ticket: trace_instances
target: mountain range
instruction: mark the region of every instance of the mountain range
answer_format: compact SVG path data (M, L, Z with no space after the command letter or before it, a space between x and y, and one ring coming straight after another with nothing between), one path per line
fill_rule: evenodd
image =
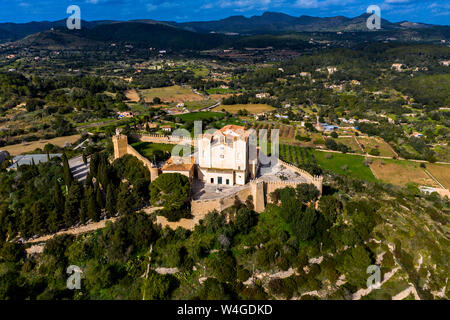
M145 19L126 21L103 20L99 21L82 21L82 30L69 30L65 28L66 20L19 23L0 23L0 41L18 41L23 45L50 47L66 47L74 44L81 47L116 41L125 41L137 43L143 43L157 47L162 47L176 49L207 49L240 41L244 38L270 34L270 40L281 34L290 34L306 32L359 32L368 31L366 24L369 14L365 14L352 18L340 16L322 18L303 15L296 17L281 13L267 12L259 16L253 16L248 18L244 16L232 16L221 20L183 23ZM382 19L379 34L400 35L399 40L407 40L411 38L420 40L432 37L436 39L448 39L450 35L450 27L425 24L406 21L394 23ZM376 32L369 36L374 40Z

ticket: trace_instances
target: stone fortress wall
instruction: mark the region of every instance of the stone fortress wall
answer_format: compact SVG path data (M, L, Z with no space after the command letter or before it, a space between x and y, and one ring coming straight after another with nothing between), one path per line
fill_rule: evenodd
M247 187L233 194L220 198L205 200L191 200L191 212L196 223L208 213L214 210L221 211L234 205L236 201L245 202L250 194L253 198L253 202L256 212L260 213L264 211L266 204L271 202L269 194L278 189L290 186L295 188L298 183L290 181L264 181L261 179L256 179L251 181L246 185ZM128 145L128 141L126 136L120 134L112 137L114 148L114 155L115 159L119 158L127 154L133 155L137 158L149 169L151 176L151 181L155 180L159 174L158 168L154 167L149 160L138 153L132 146ZM310 183L314 184L318 190L322 193L323 176L313 176L309 173L303 170L281 160L277 160L279 164L299 174L303 177ZM160 143L177 144L184 141L192 144L192 140L188 138L176 138L159 135L143 135L139 138L145 142Z

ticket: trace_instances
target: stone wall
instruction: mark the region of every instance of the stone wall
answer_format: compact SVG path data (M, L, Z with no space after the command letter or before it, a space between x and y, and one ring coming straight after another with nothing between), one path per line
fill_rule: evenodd
M252 195L252 190L249 184L248 187L233 194L226 197L222 198L207 200L191 200L191 212L194 217L197 217L198 215L203 216L212 211L216 210L220 212L234 205L237 198L242 203L246 201L249 195Z
M193 141L191 138L183 137L177 137L167 136L155 134L143 134L145 135L140 135L136 137L139 140L143 142L161 143L164 144L177 144L182 143L189 144L193 145Z
M150 170L153 167L151 163L148 159L143 156L136 150L130 145L128 145L127 148L127 154L134 156L139 160L143 163L142 164Z
M284 166L288 168L293 171L298 173L309 180L308 183L314 184L316 187L320 192L322 195L323 176L314 176L310 174L310 173L295 166L279 159L278 162L279 164Z

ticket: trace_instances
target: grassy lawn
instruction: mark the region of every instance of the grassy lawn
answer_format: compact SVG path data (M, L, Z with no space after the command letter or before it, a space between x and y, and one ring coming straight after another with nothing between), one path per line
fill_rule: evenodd
M323 169L335 172L339 174L346 175L362 179L373 182L377 180L376 179L369 167L365 166L363 162L365 158L360 156L348 154L330 153L314 150L313 153L318 163ZM327 155L332 158L327 159Z
M420 166L420 163L410 161L402 160L378 159L374 159L370 167L375 176L380 180L396 185L405 185L409 183L414 183L419 185L423 185L435 187L439 187L434 180L429 177Z
M185 102L185 107L190 110L195 110L204 108L209 107L217 103L217 101L210 99L204 99L206 100L196 101L191 101Z
M290 163L298 165L300 163L317 163L322 169L331 171L339 174L346 175L370 181L376 181L376 179L369 168L363 164L365 157L348 154L344 154L323 152L309 148L306 148L289 145L280 145L280 155L281 159Z
M219 88L210 88L212 89L208 89L205 91L209 94L230 94L235 93L235 91L231 89Z
M155 156L157 160L162 160L167 159L169 158L168 153L170 154L175 145L169 144L162 144L147 142L138 142L131 145L134 148L142 155L148 159L153 160Z
M229 112L232 113L237 113L239 110L244 109L248 111L249 113L254 114L270 111L276 109L266 104L236 104L234 105L221 105L214 109L214 111L221 111L224 109Z
M184 122L199 120L210 120L216 118L219 120L224 118L224 114L223 113L211 112L207 112L201 111L203 112L198 112L188 113L175 116L179 118Z
M150 102L153 101L153 98L158 97L163 101L168 102L179 102L198 101L204 99L199 95L194 93L191 89L175 85L170 87L155 88L143 90L141 91L146 102Z

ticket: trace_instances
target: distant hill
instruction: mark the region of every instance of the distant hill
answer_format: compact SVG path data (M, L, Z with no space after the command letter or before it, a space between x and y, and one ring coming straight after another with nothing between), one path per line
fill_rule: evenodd
M222 44L225 38L223 35L205 34L199 34L163 24L134 22L112 22L98 25L89 28L84 28L80 30L70 30L61 27L37 33L26 37L17 42L19 45L45 49L74 49L103 46L113 42L125 42L131 44L140 44L160 48L176 50L188 49L197 50L201 50L213 48Z
M189 30L199 32L207 32L230 33L248 34L282 32L290 32L339 31L360 31L367 30L366 23L367 19L370 15L366 14L353 18L349 18L342 16L328 17L322 18L318 17L304 16L296 17L281 13L267 12L259 16L253 16L249 18L242 16L233 16L222 20L201 22L172 23L174 25ZM415 27L420 24L415 25L392 23L382 18L381 23L381 30L387 30L406 29L411 27Z
M311 47L310 39L325 41L347 45L370 41L414 41L439 42L443 39L450 40L450 27L430 25L406 21L395 23L382 19L381 30L374 32L367 30L366 21L370 14L365 14L352 18L341 16L323 18L308 16L296 17L281 13L267 12L259 16L247 17L235 16L215 21L178 23L174 22L164 22L148 19L142 19L124 22L108 20L87 22L82 20L82 30L69 30L65 28L66 20L23 23L0 23L0 42L19 40L18 45L44 49L69 49L105 46L112 42L124 42L165 49L180 50L204 50L227 46L239 48L254 47L268 47L293 49L297 50ZM336 35L336 31L344 34Z
M303 15L299 17L292 16L287 14L274 12L266 12L259 16L253 16L248 18L244 16L232 16L224 19L212 21L190 22L179 23L170 21L158 21L150 19L136 19L127 22L178 27L187 31L203 33L211 33L252 34L291 32L344 31L367 31L366 24L367 18L370 14L365 14L352 18L342 16L328 17L315 17ZM38 32L49 30L52 28L64 27L66 24L66 19L55 21L48 21L21 23L0 23L0 29L2 33L8 32L8 37L3 37L0 32L0 40L8 39L17 40ZM404 21L396 23L392 23L382 18L381 26L382 30L402 30L431 28L436 26L427 24ZM119 23L127 23L123 21L106 20L96 21L86 21L82 20L82 28L92 29L97 26Z

